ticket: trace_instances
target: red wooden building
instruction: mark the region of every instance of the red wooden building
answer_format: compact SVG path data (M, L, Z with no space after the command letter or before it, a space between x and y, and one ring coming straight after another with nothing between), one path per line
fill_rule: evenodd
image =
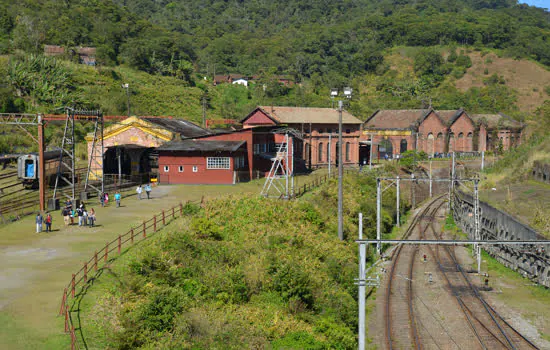
M159 182L163 184L234 184L242 179L243 171L246 179L248 166L246 141L187 140L169 142L157 148L159 155Z

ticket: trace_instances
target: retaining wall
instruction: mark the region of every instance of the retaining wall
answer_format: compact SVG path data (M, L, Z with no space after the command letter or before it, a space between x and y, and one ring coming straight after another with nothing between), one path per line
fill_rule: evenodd
M494 245L482 247L493 257L506 266L520 273L543 286L550 287L550 244L536 246L530 245ZM518 221L506 213L492 207L484 202L480 202L480 232L482 240L541 240L546 239L534 230ZM453 200L453 214L456 225L472 239L474 238L474 203L471 195L458 191Z
M546 163L543 163L539 161L535 161L533 167L532 174L534 179L540 181L547 183L550 183L550 164Z

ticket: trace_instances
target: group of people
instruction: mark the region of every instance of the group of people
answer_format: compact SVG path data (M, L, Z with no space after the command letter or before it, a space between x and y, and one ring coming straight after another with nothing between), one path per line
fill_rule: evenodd
M93 227L95 223L96 217L95 211L92 207L89 212L82 203L77 209L73 209L72 202L71 200L67 200L66 204L61 213L64 219L65 226L72 225L74 224L74 218L78 218L78 226L86 226Z
M80 204L78 208L74 209L72 202L69 198L65 204L61 212L64 219L65 226L74 225L74 218L78 218L78 226L86 226L93 227L96 220L96 213L92 207L88 212L84 205ZM36 232L38 233L42 232L43 223L46 225L46 232L51 232L51 230L53 219L49 212L44 219L39 211L35 219L36 227ZM144 190L149 200L151 197L151 184L146 184L145 186L139 185L136 189L139 201L142 199L141 195ZM108 204L109 198L108 192L102 192L99 197L102 207ZM114 196L116 204L116 207L120 207L121 203L121 194L117 191Z

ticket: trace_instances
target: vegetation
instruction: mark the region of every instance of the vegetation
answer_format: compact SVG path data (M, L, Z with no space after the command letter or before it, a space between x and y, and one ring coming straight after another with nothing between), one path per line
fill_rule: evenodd
M340 242L336 234L336 182L329 183L301 200L286 202L247 197L240 195L208 202L205 208L188 208L189 216L172 225L179 228L167 231L142 247L129 252L112 267L110 282L101 282L110 277L103 275L91 295L84 296L84 304L90 298L95 301L93 306L88 305L82 318L88 343L107 348L233 348L272 346L276 348L348 349L356 347L357 306L355 285L357 245L351 240L357 235L357 212L364 212L367 237L375 237L375 176L348 175L345 179L346 206L345 224L348 240ZM383 204L384 233L390 231L393 218L391 201Z

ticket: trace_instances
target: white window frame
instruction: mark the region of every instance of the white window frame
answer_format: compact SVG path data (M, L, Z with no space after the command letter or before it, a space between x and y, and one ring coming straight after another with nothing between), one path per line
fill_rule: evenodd
M207 169L220 169L227 170L231 169L231 157L207 157Z
M170 170L168 165L164 165L164 172L169 172L169 170Z
M193 170L194 173L198 172L198 166L193 166L192 170Z
M182 165L181 164L178 168L178 172L184 172L184 166Z

